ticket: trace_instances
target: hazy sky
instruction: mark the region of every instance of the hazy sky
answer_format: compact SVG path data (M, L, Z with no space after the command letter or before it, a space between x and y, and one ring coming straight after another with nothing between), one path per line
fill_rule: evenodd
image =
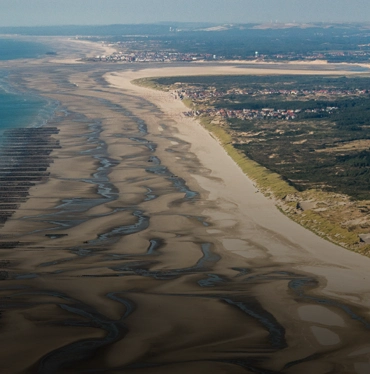
M0 26L68 25L73 24L103 24L126 23L150 23L164 21L234 23L277 21L282 22L332 21L337 22L370 21L370 0L0 0Z

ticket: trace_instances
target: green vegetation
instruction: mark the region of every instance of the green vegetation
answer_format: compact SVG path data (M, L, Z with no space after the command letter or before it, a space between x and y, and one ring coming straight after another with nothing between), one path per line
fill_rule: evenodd
M361 253L366 255L370 255L370 245L359 246L359 237L357 233L353 232L342 226L340 220L331 220L324 216L312 210L305 211L304 213L298 214L296 208L297 203L293 201L289 203L283 202L287 196L295 196L298 201L299 195L297 190L293 187L278 174L273 172L254 161L248 158L241 152L234 148L231 142L231 137L227 131L220 126L212 122L212 119L204 116L201 120L201 124L216 137L229 155L233 159L246 175L254 181L266 196L273 196L277 201L277 205L282 212L301 225L327 240ZM334 198L330 195L326 195L314 190L305 192L304 198L314 200L318 200L322 199L327 201Z
M237 110L247 109L258 110L264 108L287 109L301 112L295 118L289 120L269 117L246 120L234 116L227 119L227 130L234 148L259 164L280 175L289 184L298 190L317 189L345 194L357 199L370 199L370 96L367 89L370 85L370 78L360 78L304 76L207 76L203 77L181 77L161 78L154 80L156 88L165 87L180 90L204 91L211 87L218 92L227 92L232 89L247 90L244 94L233 94L204 99L195 99L196 106L205 105L216 109ZM335 107L334 112L326 111L326 107ZM359 150L358 146L359 140L363 142ZM291 90L300 94L290 94Z
M153 89L160 90L166 90L164 86L160 84L157 83L154 79L150 78L142 78L134 80L133 79L132 83L137 85Z
M311 75L307 76L277 75L226 75L220 75L218 76L210 75L204 76L184 76L170 77L152 78L153 81L163 86L170 86L179 83L201 87L208 87L213 86L223 90L233 87L237 87L243 89L258 89L278 87L286 89L324 89L324 83L326 88L357 89L369 89L370 78L366 77L356 78L350 78L343 76L336 77L330 76L319 76Z
M211 119L207 117L203 117L201 120L201 124L217 138L229 155L248 176L256 182L263 191L268 192L269 190L273 191L274 195L279 198L282 198L288 194L297 192L296 190L282 179L280 175L274 173L252 160L248 158L241 152L236 149L231 143L232 139L229 133L225 129L218 125L213 123Z

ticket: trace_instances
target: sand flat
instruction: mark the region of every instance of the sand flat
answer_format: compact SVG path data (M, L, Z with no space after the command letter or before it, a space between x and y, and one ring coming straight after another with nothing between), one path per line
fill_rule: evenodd
M30 196L1 229L1 258L0 300L2 313L3 347L1 361L15 372L64 373L103 370L113 372L153 373L182 372L202 373L277 372L324 373L330 371L360 373L363 368L360 364L368 359L370 285L368 273L370 260L324 241L291 221L277 210L273 202L260 194L213 137L194 120L183 117L184 105L169 94L132 85L131 80L141 77L200 74L261 74L290 72L289 68L263 69L201 64L178 66L159 65L148 69L143 65L73 64L46 60L25 66L20 63L12 68L13 83L60 102L60 113L49 120L48 125L57 127L61 148L51 153L55 160L49 167L50 176L30 189ZM297 65L293 71L311 74L344 74L326 65L321 69L306 70ZM76 43L69 47L66 40L61 47L61 58L77 58ZM324 322L333 314L340 318L340 325L326 327ZM30 352L22 362L12 363L17 352ZM316 318L318 304L325 311L322 318ZM32 341L43 342L33 348ZM6 344L12 338L16 343Z
M219 66L211 70L207 67L196 66L183 68L146 69L122 73L108 73L105 77L109 83L125 91L134 92L157 105L168 116L174 119L181 137L191 144L191 148L197 156L203 166L212 171L210 176L217 179L207 178L197 179L201 186L210 193L212 200L217 201L219 210L214 213L216 219L222 209L222 204L232 204L233 217L241 225L238 238L243 238L247 239L251 237L250 231L254 231L277 262L284 262L295 263L299 267L310 266L310 271L314 271L312 264L317 264L317 275L323 275L320 267L329 267L330 271L324 272L330 279L324 290L332 294L336 292L342 293L343 289L342 279L344 270L352 275L346 283L346 290L349 294L361 285L361 303L370 306L370 287L367 289L367 283L370 279L368 273L370 260L323 240L290 220L278 211L274 205L273 201L256 192L252 182L241 171L212 136L195 120L181 115L187 109L180 100L175 100L170 93L156 91L132 84L132 80L145 77L191 75L250 74L283 74L292 73L284 70L268 69L254 69ZM293 73L304 74L328 74L322 70L309 71L296 69ZM336 74L343 74L343 72L330 72ZM231 243L230 249L234 250Z

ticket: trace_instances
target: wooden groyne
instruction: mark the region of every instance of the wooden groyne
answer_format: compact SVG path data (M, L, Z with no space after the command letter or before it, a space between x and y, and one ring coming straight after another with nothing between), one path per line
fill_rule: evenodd
M50 155L53 150L60 147L59 141L52 137L60 132L56 127L41 127L39 128L21 128L6 130L0 151L0 227L2 227L18 208L20 204L26 201L29 195L29 189L36 184L44 182L49 176L48 168L53 161ZM8 244L3 242L0 247Z

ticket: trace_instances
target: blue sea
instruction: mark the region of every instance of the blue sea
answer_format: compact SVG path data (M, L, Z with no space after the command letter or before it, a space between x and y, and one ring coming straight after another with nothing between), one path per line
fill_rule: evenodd
M9 128L20 127L39 126L43 124L51 114L53 107L55 107L54 103L32 93L17 92L8 80L9 72L5 69L0 69L0 142L4 130ZM44 55L50 50L48 47L39 43L27 42L10 39L0 39L0 60L12 60L26 58L38 58Z
M35 58L40 57L46 54L50 50L47 46L40 43L24 41L17 40L5 38L1 39L0 37L0 60L10 60L26 58Z

